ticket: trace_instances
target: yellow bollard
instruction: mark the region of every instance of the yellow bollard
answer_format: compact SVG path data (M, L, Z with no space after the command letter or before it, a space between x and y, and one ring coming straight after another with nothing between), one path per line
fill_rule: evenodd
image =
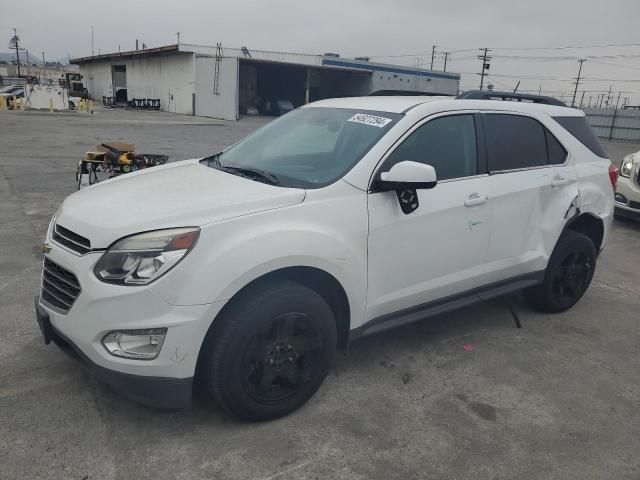
M53 112L53 100L51 97L49 100L49 111L52 112Z
M20 110L23 111L24 111L25 107L25 98L21 98L20 101Z
M2 96L0 96L0 110L6 110L7 108L7 106L6 97Z
M15 95L14 96L13 94L12 99L13 110L16 110L16 103L17 99Z
M78 109L78 111L84 111L85 107L85 103L84 99L80 99Z

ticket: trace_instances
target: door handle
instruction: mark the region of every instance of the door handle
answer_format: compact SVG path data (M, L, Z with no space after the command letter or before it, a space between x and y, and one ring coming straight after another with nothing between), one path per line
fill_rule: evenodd
M488 201L488 196L485 195L481 195L477 193L471 193L473 194L469 195L468 199L463 202L466 207L470 207L480 205Z
M551 185L553 187L559 187L567 185L571 183L571 179L562 177L556 177L552 180Z

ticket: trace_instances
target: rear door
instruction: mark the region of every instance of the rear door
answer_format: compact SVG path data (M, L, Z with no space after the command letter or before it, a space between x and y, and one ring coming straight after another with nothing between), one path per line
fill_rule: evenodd
M553 134L537 119L517 113L486 113L482 115L487 146L490 184L489 188L493 199L493 212L490 244L487 256L488 267L492 273L490 281L497 281L543 270L566 221L572 213L572 203L579 193L576 174L566 150Z

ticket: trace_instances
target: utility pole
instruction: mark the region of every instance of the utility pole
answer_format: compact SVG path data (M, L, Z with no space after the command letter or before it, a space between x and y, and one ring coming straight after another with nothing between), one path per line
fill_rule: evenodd
M432 48L431 63L430 70L433 70L434 59L437 46L435 45L433 45Z
M540 83L539 88L538 96L539 95L541 95L542 87L542 83Z
M581 71L583 64L585 60L584 58L580 58L579 60L578 58L579 65L579 69L578 74L576 80L573 96L572 100L571 107L574 107L575 103L576 93L577 95L577 89L580 81Z
M444 66L443 71L446 72L447 61L448 55L450 53L446 52L445 51L444 58Z
M94 56L94 27L95 26L91 25L91 56Z
M180 44L180 32L176 32L177 38L177 43Z
M585 92L583 89L582 95L580 101L579 109L580 107L581 109L583 105L584 95L585 97Z
M487 48L481 48L480 51L483 52L481 55L478 55L478 59L482 60L482 69L480 74L481 78L480 85L480 89L482 92L484 82L485 72L489 70L490 66L489 62L491 59L491 57L487 55L490 50Z
M10 40L9 44L9 48L14 48L16 53L17 69L18 77L21 77L20 63L19 50L20 50L19 43L19 38L17 34L17 29L13 28L14 32L14 35Z
M44 83L46 83L46 69L45 54L43 50L42 54L43 70L44 68L43 79Z

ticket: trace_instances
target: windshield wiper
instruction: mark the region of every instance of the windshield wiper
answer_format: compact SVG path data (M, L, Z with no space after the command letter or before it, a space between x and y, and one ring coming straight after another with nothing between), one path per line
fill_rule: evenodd
M218 159L218 164L223 171L229 171L237 172L246 177L251 178L257 181L261 181L265 183L277 186L280 182L277 176L271 173L263 171L258 169L247 167L240 167L224 165L224 166L220 164Z
M239 174L246 178L276 186L280 185L280 181L276 175L256 168L240 166L233 166L222 164L220 157L221 153L218 153L202 160L202 162L206 162L207 166L234 174Z

